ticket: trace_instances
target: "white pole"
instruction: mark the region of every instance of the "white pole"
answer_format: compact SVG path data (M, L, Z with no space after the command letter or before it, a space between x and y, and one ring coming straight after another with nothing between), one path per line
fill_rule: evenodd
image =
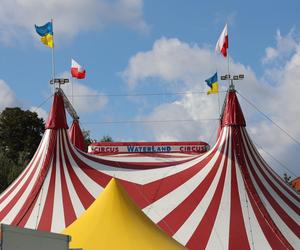
M221 114L220 107L220 103L219 90L218 92L218 105L219 113L219 117Z
M228 41L227 56L227 65L228 75L230 75L230 67L229 52L229 38L228 36ZM226 23L227 27L227 37L229 32L228 31L228 26ZM229 87L230 85L230 79L228 79Z
M73 91L73 81L74 83L73 78L71 75L72 82L71 80L72 92L72 104L74 107L74 103L73 94L74 96Z
M55 46L54 41L54 31L53 34L53 40L52 55L52 72L53 88L53 92L55 92L55 85L54 81L55 77L55 61L54 46ZM52 27L52 31L54 30L53 23L53 19L51 19Z

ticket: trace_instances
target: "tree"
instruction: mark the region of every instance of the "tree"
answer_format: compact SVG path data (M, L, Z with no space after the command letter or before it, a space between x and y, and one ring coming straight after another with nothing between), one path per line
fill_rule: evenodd
M39 144L45 129L44 123L43 119L37 117L37 113L28 110L24 111L19 108L6 108L0 115L0 150L5 153L7 157L15 162L19 160L18 154L22 152L23 155L25 155L25 159L31 159L37 148Z
M90 132L91 131L82 129L82 133L84 138L84 142L85 152L89 151L88 150L88 146L92 143L92 140L90 136Z
M6 189L6 187L10 185L20 174L23 170L25 166L29 163L29 159L24 159L24 156L21 151L21 153L19 153L18 158L17 160L13 160L7 157L6 153L0 151L0 193Z
M6 108L0 115L0 193L17 177L32 158L40 142L45 129L43 119L38 118L37 113L29 111L24 111L19 108Z
M105 137L104 135L100 141L103 142L113 142L113 140L111 136L107 135L105 135Z

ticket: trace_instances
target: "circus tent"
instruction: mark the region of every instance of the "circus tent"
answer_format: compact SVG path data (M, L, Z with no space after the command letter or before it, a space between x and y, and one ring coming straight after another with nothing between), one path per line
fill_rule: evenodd
M184 158L136 157L97 157L86 154L73 146L68 137L63 101L60 95L56 94L41 144L32 160L23 172L0 196L0 221L4 223L56 232L60 232L78 218L92 203L112 177L117 177L129 195L150 219L171 236L189 249L222 249L226 248L237 249L286 249L299 248L300 244L300 196L282 180L262 158L247 133L245 120L234 90L230 90L227 95L219 136L215 145L205 154L198 156L188 156Z
M84 137L82 131L80 127L79 122L77 119L74 119L71 126L69 130L69 134L70 140L75 147L83 151L84 151Z
M63 231L64 234L71 236L71 242L70 246L74 248L82 248L86 250L104 249L109 250L121 249L126 250L151 250L162 249L167 250L186 249L160 229L133 203L128 195L114 177L109 183L104 190L87 210L74 222Z

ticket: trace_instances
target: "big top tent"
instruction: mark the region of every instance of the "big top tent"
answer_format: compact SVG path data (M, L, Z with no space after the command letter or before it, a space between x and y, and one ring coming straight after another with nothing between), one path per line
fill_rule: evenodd
M59 93L55 94L53 104L46 127L46 131L39 147L31 162L16 180L0 195L0 221L7 224L47 231L60 232L72 223L90 206L112 177L116 177L132 199L154 223L183 245L190 249L296 249L300 247L300 196L278 176L259 154L246 130L246 123L234 89L230 89L227 94L219 136L215 145L206 154L185 158L133 157L113 158L97 157L86 154L72 145L68 136L63 100Z

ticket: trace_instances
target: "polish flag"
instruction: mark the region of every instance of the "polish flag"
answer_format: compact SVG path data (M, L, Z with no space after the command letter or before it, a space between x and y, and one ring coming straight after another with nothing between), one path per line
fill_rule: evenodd
M86 72L84 68L80 65L73 59L72 58L71 65L71 73L72 77L79 79L84 79L86 74Z
M216 45L215 50L217 53L221 53L225 58L227 57L228 41L228 37L227 24L226 24L218 40Z

